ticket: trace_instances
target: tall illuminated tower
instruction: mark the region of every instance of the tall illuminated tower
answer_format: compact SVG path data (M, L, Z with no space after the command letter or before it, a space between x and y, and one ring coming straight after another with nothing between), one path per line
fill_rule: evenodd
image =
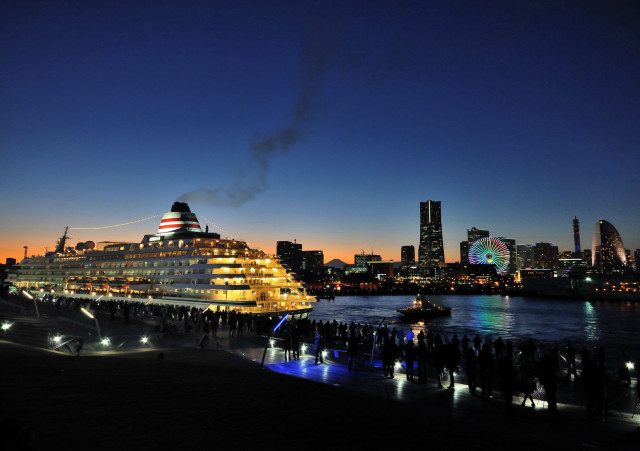
M420 266L439 266L444 265L444 253L442 229L441 216L441 202L429 200L420 204L420 231L419 254L419 262Z
M574 215L573 224L574 246L575 244L575 257L580 258L581 258L580 234L579 219L578 221L577 216Z

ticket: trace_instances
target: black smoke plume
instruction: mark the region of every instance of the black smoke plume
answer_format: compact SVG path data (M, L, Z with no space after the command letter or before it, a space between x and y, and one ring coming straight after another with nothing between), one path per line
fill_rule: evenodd
M291 110L289 123L268 134L255 136L249 149L250 155L250 166L242 171L251 173L251 177L237 178L241 181L230 187L207 189L203 188L186 193L179 197L178 201L207 203L217 206L229 206L238 207L251 200L268 188L268 177L273 156L279 153L285 153L298 143L306 126L312 118L314 112L328 73L336 67L342 65L349 59L346 54L343 40L335 25L329 28L325 25L313 27L304 41L304 46L295 76L298 84L299 94Z

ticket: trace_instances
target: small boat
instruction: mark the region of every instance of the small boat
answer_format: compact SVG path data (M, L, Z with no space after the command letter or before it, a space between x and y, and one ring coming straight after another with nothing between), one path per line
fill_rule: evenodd
M428 300L423 300L421 295L417 295L412 306L404 308L397 309L397 312L401 313L407 320L416 321L434 318L434 317L447 316L451 314L451 308L437 305L432 303Z

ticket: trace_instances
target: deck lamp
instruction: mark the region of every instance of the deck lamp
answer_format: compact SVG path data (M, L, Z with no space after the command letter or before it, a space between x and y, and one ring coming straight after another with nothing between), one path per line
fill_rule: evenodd
M35 296L31 295L32 294L27 291L22 291L23 294L30 299L33 300L37 316L40 317L36 299Z
M83 307L81 307L81 311L87 316L90 318L95 320L96 326L98 332L98 336L102 339L102 337L99 325L98 320L96 317Z
M267 350L269 346L274 347L275 341L272 337L271 339L271 334L277 331L280 326L282 325L289 315L289 313L286 313L269 334L267 343L265 346L261 362L261 366L259 367L263 368Z

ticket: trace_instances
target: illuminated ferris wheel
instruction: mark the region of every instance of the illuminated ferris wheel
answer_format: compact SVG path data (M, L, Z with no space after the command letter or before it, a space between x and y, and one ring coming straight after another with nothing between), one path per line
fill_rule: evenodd
M472 264L494 264L498 273L504 274L507 272L510 255L507 246L500 239L492 237L488 237L484 238L481 238L472 243L469 249L469 262Z

